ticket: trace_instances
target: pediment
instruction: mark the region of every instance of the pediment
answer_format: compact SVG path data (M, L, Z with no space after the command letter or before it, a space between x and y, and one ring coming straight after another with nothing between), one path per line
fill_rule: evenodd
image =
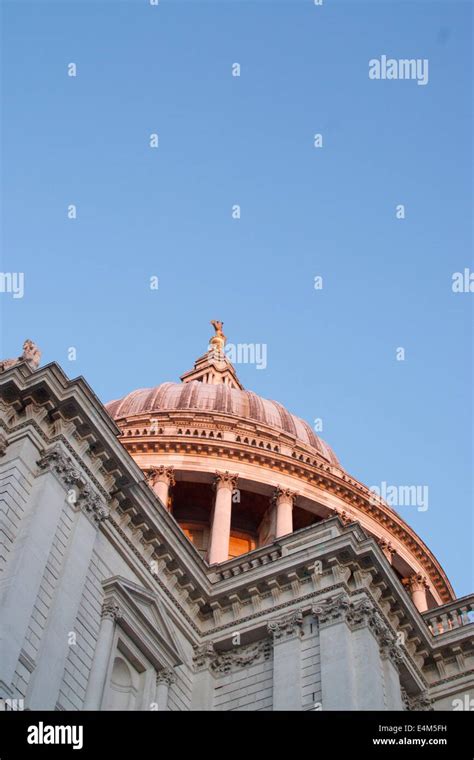
M103 582L105 599L111 599L119 605L121 615L119 624L135 642L140 649L159 667L163 667L165 659L167 666L175 666L181 664L184 658L173 624L170 620L166 609L156 594L133 582L119 576L115 576Z

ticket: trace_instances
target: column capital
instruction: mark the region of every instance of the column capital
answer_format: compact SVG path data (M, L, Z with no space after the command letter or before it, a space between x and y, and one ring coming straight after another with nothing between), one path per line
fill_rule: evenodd
M342 594L326 599L319 604L312 606L312 613L318 618L320 626L329 625L341 622L346 620L351 608L351 602L349 596L346 594Z
M296 610L290 614L268 622L267 627L268 632L273 635L274 640L301 635L301 630L303 622L303 615L301 610Z
M391 562L393 556L396 552L392 545L390 541L382 537L376 537L375 539L377 543L389 561Z
M107 619L115 621L119 620L122 616L122 612L120 607L115 601L111 600L105 600L102 606L101 615L102 620Z
M65 486L80 486L85 482L78 468L68 456L64 452L59 444L55 444L52 448L43 451L41 456L37 463L38 467L43 471L51 471L58 475Z
M148 470L146 478L147 483L151 486L158 482L162 482L166 483L170 487L174 486L176 482L174 475L174 467L172 466L158 465L160 466L153 467Z
M396 668L398 669L400 665L403 660L403 653L400 648L400 645L397 644L396 640L388 641L387 639L387 643L382 643L380 648L381 654L382 659L389 659Z
M429 587L426 577L421 574L415 574L407 578L403 579L403 585L408 588L411 594L418 591L426 591Z
M352 630L366 627L370 628L376 637L386 632L386 626L382 618L371 600L366 598L351 604L350 608L347 614L347 619Z
M193 662L196 670L203 670L209 667L218 655L214 647L214 643L211 641L198 645L194 645Z
M272 501L277 504L285 502L289 502L293 505L299 493L288 488L282 488L279 484L275 489L272 495Z
M433 711L433 700L429 696L429 692L425 690L416 695L412 696L408 695L405 695L406 701L408 705L410 711Z
M227 471L223 472L215 471L215 477L213 483L214 487L218 490L222 488L226 488L230 490L234 490L237 484L238 478L238 474Z
M176 676L173 670L168 668L164 668L157 672L156 677L156 684L166 684L168 687L176 682Z

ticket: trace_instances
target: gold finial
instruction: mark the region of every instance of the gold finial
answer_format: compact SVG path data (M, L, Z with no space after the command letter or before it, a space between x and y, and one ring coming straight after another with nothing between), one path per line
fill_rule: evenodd
M218 352L222 352L224 348L226 341L226 337L223 333L223 322L214 320L211 320L211 324L215 330L215 334L210 340L210 345L211 349Z

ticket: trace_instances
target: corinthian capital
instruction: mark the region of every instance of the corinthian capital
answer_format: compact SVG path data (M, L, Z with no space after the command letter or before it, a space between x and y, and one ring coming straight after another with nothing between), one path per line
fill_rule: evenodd
M230 490L234 490L237 484L238 478L238 474L232 473L228 471L222 472L216 471L214 481L214 485L216 489L226 488Z
M385 632L385 625L373 602L368 599L363 599L357 602L352 603L347 613L347 619L352 629L354 629L367 626L373 630L374 634L378 636Z
M173 670L168 668L164 668L157 672L156 681L157 685L163 683L169 686L176 682L176 676Z
M78 485L84 482L80 472L70 458L65 455L58 443L52 449L46 450L37 462L40 470L55 472L66 486Z
M390 659L394 666L398 667L403 660L403 653L400 647L396 642L396 640L388 641L381 645L381 655L383 659Z
M351 603L347 594L339 594L341 595L326 599L319 604L313 606L312 611L314 615L318 617L320 625L328 625L346 620L351 608Z
M272 501L277 504L283 502L289 502L294 503L299 493L288 488L284 488L277 486L274 491L272 497Z
M409 696L408 699L409 710L414 711L433 711L433 700L429 697L429 693L425 690L416 695L412 697Z
M268 632L273 635L274 639L286 638L291 636L300 635L303 622L303 615L301 610L297 610L289 615L270 621L267 625Z
M148 472L146 480L149 485L152 486L158 482L164 482L171 487L175 485L174 470L174 466L168 466L160 465L160 466L151 468Z
M426 577L421 574L415 574L403 580L403 584L408 588L411 594L417 591L423 591L429 588Z
M122 616L121 610L119 606L115 601L111 600L107 600L103 602L101 614L102 619L109 619L115 621L119 620Z
M218 656L218 654L215 649L212 640L203 644L194 646L193 662L196 670L201 670L209 667Z
M390 541L382 537L376 537L375 539L378 544L387 558L391 561L394 554L396 550L393 547Z

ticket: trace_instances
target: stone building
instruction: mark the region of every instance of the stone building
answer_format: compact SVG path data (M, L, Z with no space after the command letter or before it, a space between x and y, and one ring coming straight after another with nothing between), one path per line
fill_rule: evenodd
M333 451L302 421L279 404L244 390L225 352L221 322L208 350L180 380L133 393L103 406L84 379L69 380L56 362L39 367L39 352L30 341L20 359L0 363L1 578L0 583L0 697L24 700L25 708L54 710L366 710L469 709L473 695L473 596L456 599L445 573L425 544L392 508L344 470Z

